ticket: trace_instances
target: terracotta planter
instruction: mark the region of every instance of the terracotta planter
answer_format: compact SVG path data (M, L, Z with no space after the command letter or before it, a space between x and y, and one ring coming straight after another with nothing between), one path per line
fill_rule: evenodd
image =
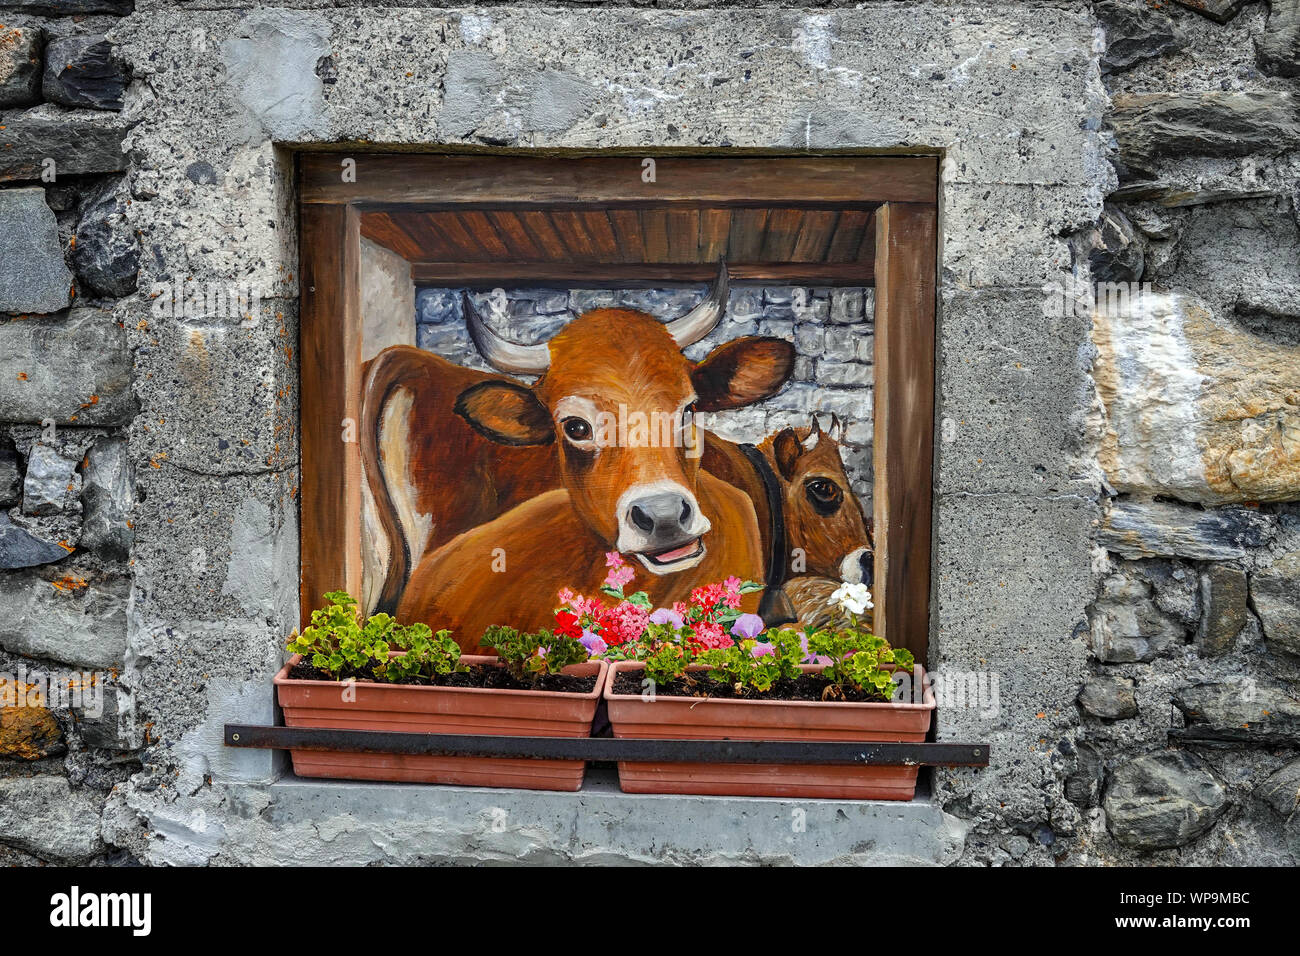
M613 693L617 674L644 668L640 662L615 662L609 670L604 692L615 737L637 738L718 739L792 741L924 741L936 703L927 687L924 703L865 703L707 699L659 695L651 702L639 696ZM620 789L632 793L643 793L814 798L912 800L919 767L781 764L663 763L619 762ZM823 668L806 664L804 672L816 673ZM921 679L924 670L917 664L914 677Z
M422 733L565 737L589 737L608 664L594 661L566 668L564 673L576 676L598 676L594 689L586 694L541 691L419 686L359 682L352 685L352 700L345 700L344 685L332 682L290 679L287 672L300 659L296 654L274 679L286 726ZM569 791L581 789L585 770L584 761L312 751L291 750L294 771L297 776ZM470 665L496 663L496 657L466 655L461 660Z

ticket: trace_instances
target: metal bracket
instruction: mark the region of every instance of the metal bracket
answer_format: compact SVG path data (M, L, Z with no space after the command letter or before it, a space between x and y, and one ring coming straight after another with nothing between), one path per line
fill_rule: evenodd
M241 748L314 750L396 754L608 761L821 764L856 764L878 766L955 766L986 767L989 763L990 745L982 743L921 742L867 742L845 741L823 742L675 739L531 737L420 733L226 724L224 745Z

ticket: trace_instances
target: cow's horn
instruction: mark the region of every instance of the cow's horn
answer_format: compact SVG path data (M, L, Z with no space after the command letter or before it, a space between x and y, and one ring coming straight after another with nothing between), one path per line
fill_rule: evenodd
M546 370L550 361L549 349L546 344L523 345L506 340L489 327L478 312L468 292L463 295L464 310L469 334L480 355L493 367L503 372L522 374L538 374Z
M668 323L667 326L678 346L684 348L701 340L714 329L725 313L729 292L728 273L725 260L720 259L718 275L712 288L703 301L688 313Z

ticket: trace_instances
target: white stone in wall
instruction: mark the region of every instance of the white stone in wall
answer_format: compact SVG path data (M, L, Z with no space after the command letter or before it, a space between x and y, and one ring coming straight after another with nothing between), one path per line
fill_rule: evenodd
M1121 492L1168 496L1208 504L1250 501L1282 501L1300 498L1300 348L1270 342L1213 313L1202 300L1178 294L1150 292L1130 299L1127 308L1097 310L1093 317L1093 338L1097 351L1093 375L1106 412L1099 457L1110 483Z

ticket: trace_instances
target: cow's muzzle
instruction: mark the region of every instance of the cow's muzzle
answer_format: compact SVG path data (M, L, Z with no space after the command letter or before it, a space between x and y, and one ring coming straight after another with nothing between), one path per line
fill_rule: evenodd
M634 553L648 570L657 574L673 573L697 565L705 554L703 536L710 528L710 522L702 515L695 497L679 486L641 488L639 493L625 495L620 507L618 551L625 553Z
M863 547L852 551L843 558L840 565L840 576L843 581L849 583L860 583L872 588L874 581L874 553L871 549Z

